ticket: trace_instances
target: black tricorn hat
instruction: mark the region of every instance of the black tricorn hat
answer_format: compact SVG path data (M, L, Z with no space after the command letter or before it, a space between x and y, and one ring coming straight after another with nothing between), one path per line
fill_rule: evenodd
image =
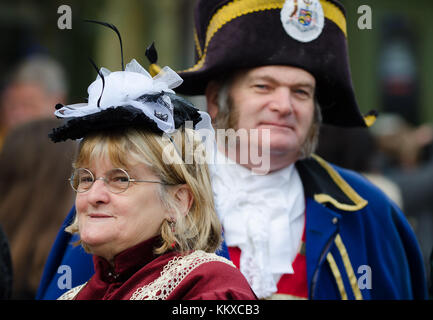
M177 73L185 80L177 92L189 95L204 94L207 83L211 80L239 69L270 65L288 65L304 69L315 77L317 98L322 110L323 122L328 124L347 127L356 126L366 127L375 121L375 112L371 113L365 118L361 115L356 101L351 78L348 54L345 10L341 4L335 0L198 0L195 9L195 22L196 64L188 69Z

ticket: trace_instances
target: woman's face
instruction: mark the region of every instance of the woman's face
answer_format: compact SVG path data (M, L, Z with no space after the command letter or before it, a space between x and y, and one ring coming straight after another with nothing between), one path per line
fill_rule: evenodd
M82 193L77 193L76 200L76 206L80 238L89 248L93 254L103 257L109 261L117 254L124 250L159 234L161 225L164 219L168 219L170 215L160 199L159 188L161 187L159 183L131 182L127 190L117 194L110 192L104 180L96 178L104 177L107 172L115 168L107 158L103 157L91 162L88 168L94 175L95 181L90 189ZM145 164L137 164L128 168L124 168L132 179L160 181L158 179Z

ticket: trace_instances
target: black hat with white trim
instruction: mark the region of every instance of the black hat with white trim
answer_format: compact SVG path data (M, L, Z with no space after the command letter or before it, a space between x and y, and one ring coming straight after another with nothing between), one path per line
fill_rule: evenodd
M88 103L83 103L68 105L57 104L55 114L58 118L63 118L66 123L50 132L49 137L55 142L63 141L69 139L79 139L93 132L99 132L103 130L112 130L132 127L139 128L159 134L165 133L169 134L184 125L187 121L191 123L193 128L207 128L211 129L210 118L208 114L197 109L185 99L179 96L172 90L180 85L183 81L178 74L168 67L161 68L154 77L150 74L134 59L124 67L122 53L122 71L116 71L112 72L105 68L97 69L98 75L96 79L88 88ZM119 32L115 26L105 23L92 21L111 28L118 34L121 48L122 44ZM156 58L156 51L151 50L145 54Z

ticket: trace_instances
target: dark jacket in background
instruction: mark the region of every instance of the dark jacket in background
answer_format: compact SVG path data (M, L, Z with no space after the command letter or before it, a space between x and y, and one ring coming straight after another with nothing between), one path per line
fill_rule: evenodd
M10 299L12 290L12 277L13 279L12 270L12 265L9 246L6 236L1 227L0 228L0 300Z

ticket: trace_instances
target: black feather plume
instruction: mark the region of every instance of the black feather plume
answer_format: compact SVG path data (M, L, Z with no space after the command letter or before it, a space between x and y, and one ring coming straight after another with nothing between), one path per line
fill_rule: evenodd
M151 65L156 63L158 59L157 52L153 41L152 44L148 47L146 48L145 53L145 54L149 61Z
M94 20L83 20L86 22L94 23L102 25L111 29L116 33L119 39L121 52L121 63L122 71L126 70L125 69L124 67L123 48L122 41L120 33L116 26L115 26L112 24L104 22L102 22Z
M105 86L105 80L104 76L100 70L96 65L94 61L90 58L89 59L92 65L95 69L100 77L101 77L102 81L102 88L100 96L98 99L97 104L97 106L100 110L100 103Z

